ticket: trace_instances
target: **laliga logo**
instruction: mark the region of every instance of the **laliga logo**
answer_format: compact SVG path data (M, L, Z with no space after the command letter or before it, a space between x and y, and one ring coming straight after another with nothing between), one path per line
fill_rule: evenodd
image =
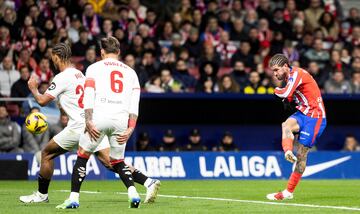
M269 177L274 174L277 178L281 176L281 171L277 160L275 156L269 156L265 159L259 156L251 156L250 158L246 156L242 156L240 161L237 162L234 156L230 156L227 158L223 156L217 156L214 163L209 166L207 165L205 156L200 156L199 159L200 172L202 176L207 178L218 177L222 175L226 177L250 177L248 176L257 177ZM241 165L241 170L236 166Z
M55 160L54 176L62 176L71 175L72 173L73 167L77 158L77 154L71 154L67 156L63 155L59 155L59 162ZM86 174L93 173L96 175L100 175L100 170L97 163L95 158L93 154L89 159L87 163L86 172ZM35 176L40 170L40 166L37 160L35 155L34 154L32 161L31 167L28 172L29 177L30 176ZM21 157L17 157L18 161Z

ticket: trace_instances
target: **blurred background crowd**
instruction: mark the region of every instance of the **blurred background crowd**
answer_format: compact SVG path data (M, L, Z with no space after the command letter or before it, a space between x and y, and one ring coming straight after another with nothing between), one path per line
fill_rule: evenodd
M338 0L157 0L47 0L0 0L0 96L4 98L23 98L32 97L26 83L31 75L36 76L39 82L39 91L43 92L47 89L52 78L57 72L49 58L52 45L61 42L69 44L72 49L74 65L84 73L89 65L99 59L99 39L108 36L115 36L121 42L121 60L137 72L143 92L156 93L221 93L272 94L274 88L282 84L272 77L267 61L274 53L284 53L294 66L301 66L311 73L324 94L353 94L360 93L360 13L355 1L354 7L345 8ZM1 108L0 135L5 136L17 129L7 117L25 115L38 106L30 99L7 103ZM50 107L40 109L49 117L50 122L60 127L66 124L66 120L60 116L54 102ZM13 135L15 147L0 147L0 151L10 151L19 147L25 151L33 151L20 145L27 137L20 128L19 135ZM159 146L153 149L162 151L168 148ZM209 150L220 150L225 147L205 148ZM46 142L52 135L50 132L48 137L38 141ZM186 150L189 146L183 145L178 150ZM9 141L1 136L0 143Z

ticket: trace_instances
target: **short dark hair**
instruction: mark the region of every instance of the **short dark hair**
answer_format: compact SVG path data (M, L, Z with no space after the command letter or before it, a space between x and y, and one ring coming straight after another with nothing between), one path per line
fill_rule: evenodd
M269 63L269 67L271 67L277 65L281 67L286 64L289 66L290 66L290 64L288 58L283 54L276 54L270 59Z
M71 48L65 43L57 43L52 49L52 54L57 55L60 59L61 61L66 62L70 61L72 55Z
M107 54L111 53L115 54L119 54L120 50L120 44L118 40L114 37L110 36L111 37L108 37L101 39L100 44L101 49L103 49Z

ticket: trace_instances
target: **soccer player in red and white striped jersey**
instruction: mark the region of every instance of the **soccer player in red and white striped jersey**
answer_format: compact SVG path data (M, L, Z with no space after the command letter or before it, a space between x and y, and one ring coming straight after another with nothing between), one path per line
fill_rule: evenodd
M320 90L317 84L311 75L305 70L301 68L291 66L287 57L282 54L276 54L269 60L269 65L276 78L281 81L285 81L286 85L284 88L275 88L275 95L282 99L285 102L294 102L296 105L297 112L290 116L282 125L282 146L285 153L286 160L296 164L294 172L290 176L287 187L283 192L268 194L267 197L270 200L275 200L292 199L294 190L306 168L307 155L310 150L315 144L318 139L321 135L327 125L325 109ZM293 144L294 140L299 141L299 147L295 156L293 152ZM299 134L298 139L295 139L294 132Z

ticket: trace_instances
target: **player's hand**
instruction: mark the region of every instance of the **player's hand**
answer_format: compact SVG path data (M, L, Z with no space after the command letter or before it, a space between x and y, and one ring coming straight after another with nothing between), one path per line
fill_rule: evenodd
M100 137L100 133L97 129L92 121L87 121L86 123L86 127L85 132L88 132L90 136L91 140L97 141L96 140Z
M116 139L119 144L123 144L127 142L131 135L134 129L132 128L128 128L127 130L119 134L118 135L116 138Z
M28 86L31 92L32 91L37 90L38 88L38 81L36 77L32 75L31 75L28 81Z
M293 163L295 163L297 161L297 157L294 155L292 151L288 150L289 151L286 151L285 155L285 159L290 162Z

